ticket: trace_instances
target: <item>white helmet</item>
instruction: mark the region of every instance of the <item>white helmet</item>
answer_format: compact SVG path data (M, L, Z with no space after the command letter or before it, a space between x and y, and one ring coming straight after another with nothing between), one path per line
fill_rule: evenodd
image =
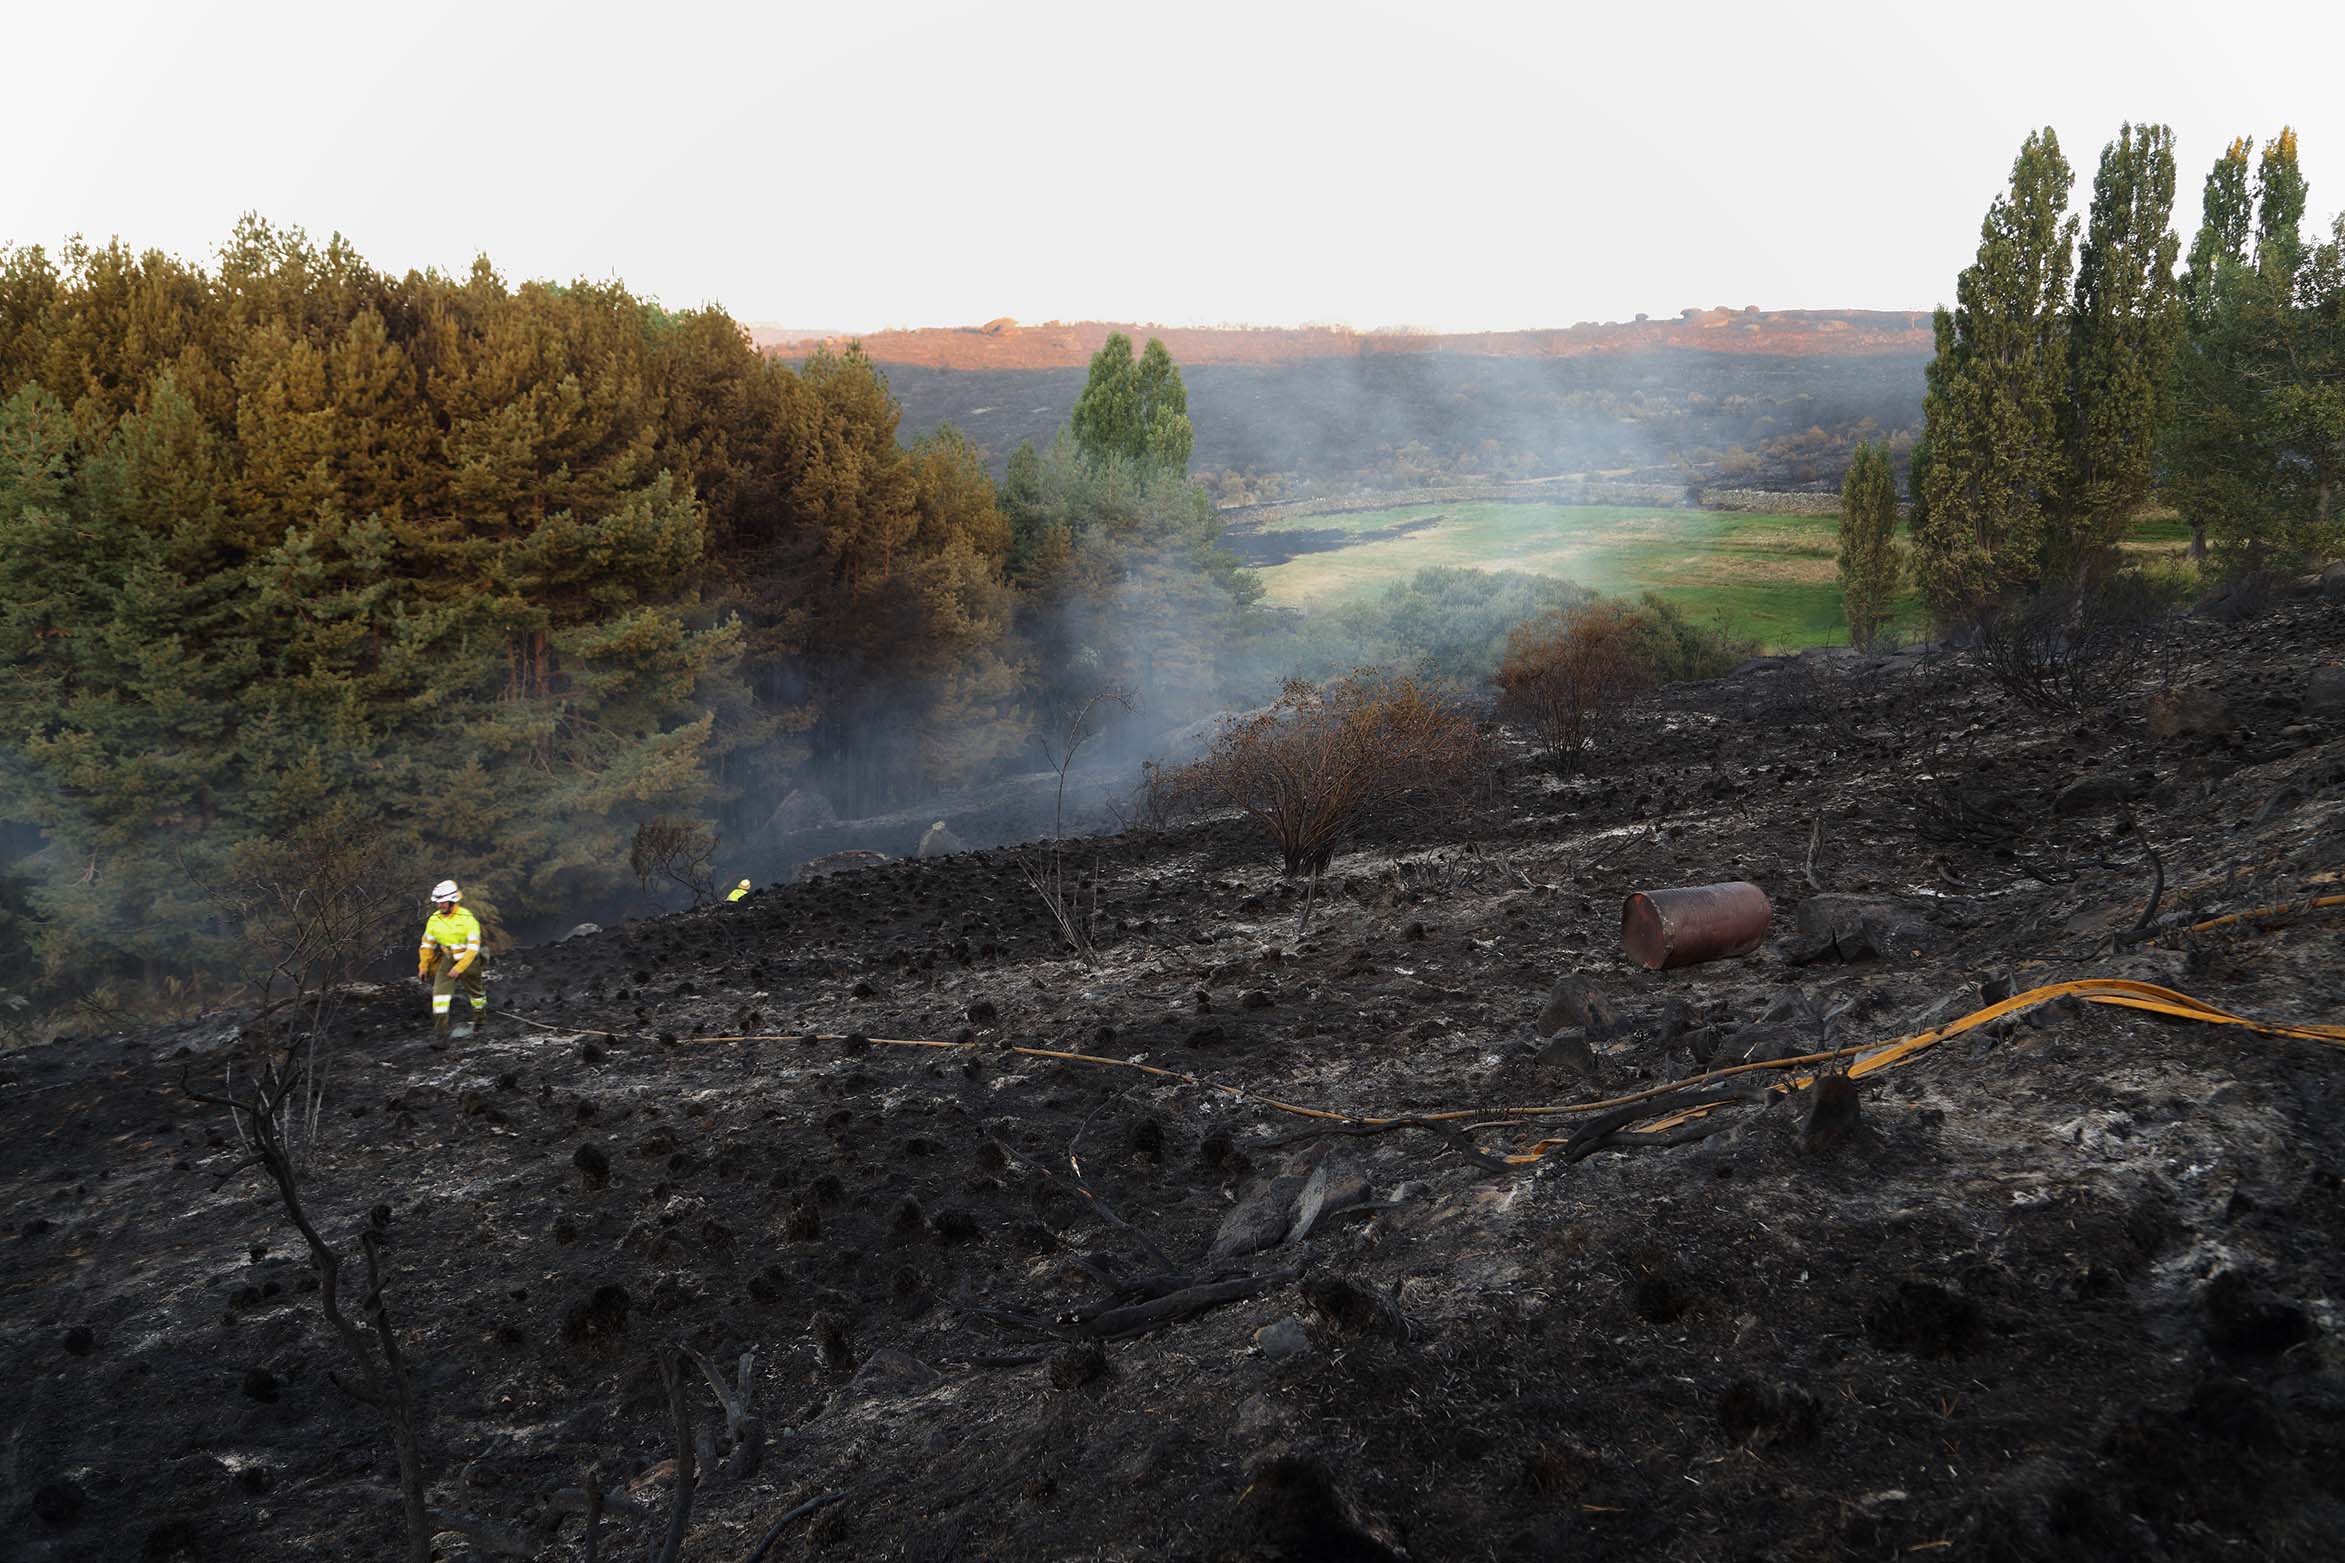
M441 881L433 888L430 898L434 903L451 903L461 901L462 893L456 882L451 879Z
M752 881L748 878L744 878L739 881L738 888L743 889L748 889L752 887Z

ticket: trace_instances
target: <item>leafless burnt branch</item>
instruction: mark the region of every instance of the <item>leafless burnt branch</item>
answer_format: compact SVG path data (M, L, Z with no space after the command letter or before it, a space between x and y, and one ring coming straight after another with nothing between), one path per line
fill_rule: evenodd
M321 1309L359 1374L355 1382L335 1378L353 1397L383 1412L398 1459L409 1563L430 1563L433 1526L427 1506L420 1454L419 1417L412 1386L384 1298L379 1235L370 1226L360 1238L367 1272L367 1291L360 1304L360 1313L374 1331L374 1344L342 1308L339 1293L341 1258L319 1233L302 1200L297 1172L285 1136L285 1106L300 1077L289 1054L267 1065L249 1097L209 1096L181 1086L192 1099L229 1110L252 1153L249 1162L265 1170L287 1215L302 1236L319 1276Z

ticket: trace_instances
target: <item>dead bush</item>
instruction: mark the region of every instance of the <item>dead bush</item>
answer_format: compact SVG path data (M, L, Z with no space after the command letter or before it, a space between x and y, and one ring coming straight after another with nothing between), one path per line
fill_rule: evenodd
M718 846L718 832L706 821L661 815L639 825L630 844L629 866L647 895L663 882L686 890L697 908L715 900L714 861Z
M2131 575L2121 575L2081 591L2047 592L2004 612L1982 627L1977 653L1980 666L1993 684L2024 706L2053 715L2103 711L2124 697L2136 683L2159 674L2166 607L2150 588Z
M1555 610L1519 624L1510 632L1496 680L1501 714L1531 729L1557 770L1575 769L1587 749L1617 722L1635 696L1650 686L1655 676L1640 653L1636 612L1618 601L1599 600L1571 608Z
M1450 807L1489 766L1475 722L1456 700L1401 674L1364 669L1322 687L1291 680L1274 706L1224 724L1207 755L1183 772L1182 789L1237 809L1258 824L1277 846L1286 875L1319 874L1340 847L1370 825L1391 826Z
M263 1093L271 1106L288 1114L277 1126L290 1164L298 1168L313 1146L320 1125L326 1060L319 1053L344 989L370 967L400 951L414 907L411 884L396 866L390 849L350 817L337 813L316 817L245 843L234 852L224 870L206 873L181 863L210 903L220 936L248 989L261 1001L256 1022L285 1007L296 1017L285 1029L297 1037L306 1027L306 1041L285 1065L289 1078L284 1089Z
M1022 851L1017 855L1020 874L1048 908L1063 944L1088 964L1096 958L1091 928L1097 913L1098 887L1096 854L1092 874L1069 881L1065 847L1065 803L1068 780L1078 753L1096 734L1100 723L1112 708L1134 709L1134 695L1121 685L1109 684L1095 691L1069 714L1063 735L1043 732L1036 741L1056 776L1053 829L1047 856Z
M235 964L251 991L270 1009L287 999L298 1003L354 979L371 964L396 951L413 907L413 888L381 840L340 815L323 816L250 841L234 852L224 872L208 874L187 868L212 905Z
M1197 803L1193 788L1184 784L1188 773L1182 768L1165 766L1152 758L1141 763L1142 778L1127 812L1142 825L1153 830L1164 830L1195 811Z

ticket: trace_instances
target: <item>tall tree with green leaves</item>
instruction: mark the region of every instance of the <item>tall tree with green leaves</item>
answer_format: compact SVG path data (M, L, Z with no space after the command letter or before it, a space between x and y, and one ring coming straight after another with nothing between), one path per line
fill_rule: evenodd
M2247 345L2245 296L2256 279L2251 263L2255 205L2251 171L2252 139L2235 138L2207 175L2202 194L2202 221L2193 241L2182 281L2186 326L2176 365L2172 415L2165 440L2163 493L2191 527L2191 557L2206 558L2212 531L2232 536L2249 529L2263 457L2254 451L2255 399L2243 369Z
M2122 533L2151 493L2156 447L2167 423L2175 353L2182 337L2184 313L2173 270L2179 244L2169 226L2175 186L2172 130L2164 126L2127 126L2103 149L2079 257L2067 337L2067 383L2061 421L2065 465L2047 543L2047 573L2077 581L2111 557Z
M2281 491L2285 520L2284 543L2303 559L2332 558L2345 549L2345 211L2332 221L2329 241L2303 253L2294 278L2295 296L2289 319L2288 361L2294 373L2272 393L2267 415L2281 449L2287 454Z
M2308 197L2293 129L2285 129L2264 144L2250 185L2247 141L2232 142L2206 181L2203 219L2186 271L2187 327L2176 369L2173 412L2163 453L2163 493L2192 526L2194 554L2210 555L2227 572L2254 572L2325 556L2345 542L2345 258L2345 230L2333 230L2330 243L2308 246L2301 232Z
M1119 332L1111 334L1090 363L1086 384L1073 409L1071 427L1076 444L1085 458L1096 462L1113 458L1129 462L1146 482L1161 476L1184 479L1194 444L1181 373L1160 339L1152 338L1135 363L1130 339Z
M2191 245L2179 289L2184 304L2185 330L2176 358L2170 417L2164 440L2162 493L2190 525L2192 559L2207 557L2209 531L2219 517L2243 511L2250 499L2243 445L2252 417L2246 381L2236 372L2239 341L2238 298L2254 225L2254 197L2251 179L2252 138L2234 138L2210 170L2202 189L2202 220Z
M1863 444L1857 448L1842 487L1837 571L1852 645L1869 651L1889 619L1903 572L1895 538L1898 515L1897 498L1886 445Z
M1917 575L1934 614L1944 623L1968 622L2038 579L2048 510L2055 498L2063 471L2060 414L2068 374L2067 305L2077 219L2066 215L2072 173L2050 127L2027 137L2012 167L2009 188L1988 208L1975 261L1958 278L1956 307L1935 315L1936 354L1926 376L1925 417L1931 456L1926 475L1928 489L1915 535Z
M2292 127L2285 127L2265 146L2259 162L2256 185L2256 265L2284 284L2292 283L2307 254L2301 231L2308 204L2308 185L2300 167L2297 136Z
M2202 188L2202 220L2191 244L2179 286L2188 322L2194 327L2205 320L2213 310L2221 267L2247 260L2254 208L2250 169L2252 138L2235 138L2211 168Z

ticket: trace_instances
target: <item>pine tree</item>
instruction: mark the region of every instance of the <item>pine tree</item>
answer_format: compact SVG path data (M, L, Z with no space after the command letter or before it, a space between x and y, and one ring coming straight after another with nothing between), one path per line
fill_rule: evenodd
M68 439L57 402L35 386L17 392L0 421L8 471L0 479L0 593L6 593L8 637L29 675L7 703L12 742L20 746L5 806L9 816L42 831L41 876L31 895L44 920L36 947L54 972L100 973L119 963L152 975L186 952L185 933L201 899L180 861L201 854L211 828L236 819L248 778L239 745L245 695L260 668L236 561L221 549L220 456L215 437L165 371L95 451L78 432Z
M1925 422L1931 450L1926 495L1915 535L1917 575L1925 596L1941 623L1967 622L2039 578L2047 511L2061 478L2060 410L2067 373L2065 312L2077 221L2065 215L2072 174L2049 127L2027 138L2013 166L2009 189L1989 206L1975 262L1958 279L1956 308L1935 314L1936 354L1926 377Z
M1219 543L1221 520L1201 484L1150 479L1143 465L1119 454L1093 458L1081 452L1070 428L1045 452L1015 456L1003 492L1021 593L1018 624L1042 712L1070 710L1109 683L1130 690L1154 721L1209 701L1223 653L1238 643L1244 613L1260 593L1256 582Z
M1890 617L1903 570L1895 542L1897 499L1886 446L1866 444L1857 448L1842 487L1837 570L1852 646L1869 651Z
M116 244L0 254L0 737L0 946L40 940L61 990L210 960L191 938L202 875L320 818L357 819L404 858L465 879L475 904L526 919L617 888L633 823L657 814L736 809L730 828L757 825L775 793L808 782L897 803L1005 764L1065 668L1032 665L1045 593L1098 658L1190 686L1224 654L1251 583L1221 549L1210 499L1178 476L1192 442L1178 373L1159 344L1124 366L1130 452L1013 462L1014 507L997 499L981 454L949 429L907 447L885 378L858 352L818 356L799 369L765 359L719 311L675 315L613 286L509 285L484 258L463 274L380 275L348 245L245 219L209 271Z

